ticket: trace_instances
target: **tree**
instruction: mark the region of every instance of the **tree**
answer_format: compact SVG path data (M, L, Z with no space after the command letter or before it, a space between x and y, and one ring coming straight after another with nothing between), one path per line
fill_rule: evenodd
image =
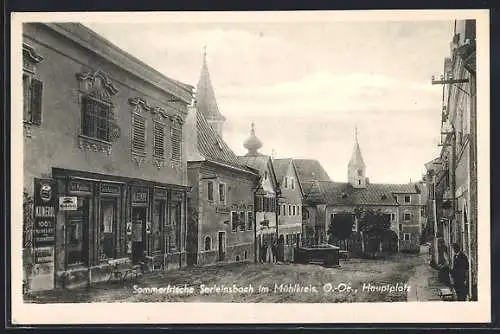
M382 240L387 233L390 229L391 222L388 214L384 213L379 210L375 210L367 208L357 208L355 211L355 215L358 221L358 229L362 238L363 252L375 254L376 250L366 252L365 249L365 240L370 239L374 240L377 246L377 250L381 248Z
M354 222L354 216L350 213L338 213L333 216L330 222L327 233L329 237L329 243L333 243L336 240L342 241L345 245L345 240L351 237L352 233L352 226Z

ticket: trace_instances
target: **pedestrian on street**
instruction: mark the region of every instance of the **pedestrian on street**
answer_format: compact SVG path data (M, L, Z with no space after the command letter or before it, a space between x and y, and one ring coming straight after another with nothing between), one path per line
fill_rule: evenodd
M453 248L455 255L454 254L453 267L451 273L452 278L455 291L457 295L457 301L466 301L467 297L467 288L468 274L469 264L467 256L461 251L459 246L457 243L453 243Z

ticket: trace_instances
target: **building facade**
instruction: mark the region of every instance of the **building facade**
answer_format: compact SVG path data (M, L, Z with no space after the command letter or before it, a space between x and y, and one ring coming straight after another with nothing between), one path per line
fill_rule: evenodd
M438 80L433 80L433 84L444 85L441 125L441 151L437 160L428 169L428 174L432 176L432 184L434 189L436 201L436 211L435 234L438 254L434 258L442 265L451 266L453 255L452 244L457 243L469 259L469 295L473 300L477 298L477 182L476 83L476 47L475 20L460 20L455 22L454 35L450 44L450 57L444 59L444 75Z
M418 189L415 184L372 184L366 176L366 166L362 157L356 133L354 146L352 155L347 167L348 183L333 182L327 179L327 174L317 167L315 173L305 173L300 182L303 186L306 207L308 214L305 218L307 226L314 230L312 241L309 237L309 244L315 245L327 242L329 226L337 215L347 216L352 222L352 240L349 244L349 249L352 253L365 252L365 241L361 242L362 232L359 227L357 213L360 209L376 211L386 214L390 223L390 230L386 235L385 241L379 244L380 250L389 252L402 251L415 252L419 250L421 230L421 198Z
M242 145L248 150L247 155L238 157L240 163L253 169L259 172L260 181L255 200L256 206L256 224L257 252L256 256L258 260L263 262L273 260L268 257L267 248L272 246L277 239L277 227L276 223L278 215L277 209L276 194L279 193L279 188L271 157L259 153L258 150L262 147L262 143L255 134L254 124L252 122L250 135Z
M196 99L196 106L190 109L187 120L188 174L189 184L192 188L189 197L188 250L188 265L203 265L226 262L251 261L255 260L255 233L255 206L254 199L259 180L259 172L243 165L222 138L222 116L219 111L211 83L205 56L197 89L200 93ZM216 122L212 117L215 111L221 115Z
M285 260L293 258L293 247L301 240L302 230L302 189L300 184L295 166L292 159L273 159L273 163L280 190L278 198L278 231L279 239L278 243L285 246L284 254Z
M24 153L24 189L28 197L32 196L35 204L32 225L25 220L25 230L30 231L32 236L24 245L33 249L32 268L28 270L29 286L32 290L79 286L108 278L113 265L147 262L154 267L177 268L186 265L186 216L187 172L184 145L184 123L188 106L192 100L192 87L168 78L113 45L83 25L70 23L31 23L23 25Z

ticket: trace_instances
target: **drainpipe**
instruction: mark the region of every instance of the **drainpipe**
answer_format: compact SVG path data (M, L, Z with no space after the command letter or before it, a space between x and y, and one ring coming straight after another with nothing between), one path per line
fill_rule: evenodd
M437 233L438 227L437 220L437 216L436 195L436 176L435 174L431 177L433 177L432 184L433 182L433 213L434 229L433 227L434 232L433 245L434 252L433 256L434 264L438 265L439 260L438 247L438 242Z

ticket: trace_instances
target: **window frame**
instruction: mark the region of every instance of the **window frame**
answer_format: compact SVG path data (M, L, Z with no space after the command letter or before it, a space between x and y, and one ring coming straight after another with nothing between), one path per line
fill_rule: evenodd
M153 157L161 160L165 160L166 156L166 149L165 145L166 141L166 124L157 120L153 120L152 123L153 127L152 136L153 147L152 148L153 153ZM162 137L162 141L161 154L157 154L157 150L159 149L157 146L157 126L160 127L163 134Z
M411 241L411 233L403 233L403 241ZM406 238L407 237L409 238Z
M405 195L404 198L404 203L407 204L411 203L411 195Z
M230 217L231 231L233 232L237 232L238 230L238 225L235 225L235 223L238 223L234 221L233 216L235 213L237 218L239 221L239 215L238 211L230 211Z
M247 216L246 211L239 211L239 227L238 232L245 232L247 227L246 222ZM243 221L240 219L243 218Z
M253 230L254 222L254 217L253 219L254 213L253 211L248 211L246 212L246 216L247 222L246 220L247 227L247 231L249 231Z
M132 152L136 154L143 155L143 156L147 154L147 148L146 150L147 142L147 118L144 116L135 111L132 112L131 123L131 146ZM142 150L135 148L136 144L135 138L137 129L135 125L135 123L139 120L137 119L142 119L144 122L144 133L139 133L136 137L141 137L138 135L142 135L141 144L143 144L143 148ZM154 155L154 147L153 149L153 157Z
M212 246L212 240L211 236L207 235L206 235L204 239L204 250L205 252L210 251L214 250L212 248L213 244ZM209 247L207 250L207 238L210 242L209 243Z
M181 124L177 121L178 122L173 121L170 130L171 148L171 152L170 157L172 161L177 162L182 162L183 156L182 158L183 152L183 142L182 144L183 137L183 133L182 124ZM179 157L175 156L177 147L175 146L178 141L179 148L178 146L178 153ZM175 138L174 134L178 136L177 141L173 139Z
M214 195L215 191L214 186L214 182L212 181L207 181L207 200L210 202L214 202L215 200Z
M409 221L411 220L411 216L412 216L410 212L404 212L403 216L403 220L405 221ZM408 215L408 219L407 217Z
M219 182L218 185L218 199L219 203L224 204L228 203L227 202L227 186L225 182ZM223 193L223 197L225 198L221 198L221 187L222 185Z

